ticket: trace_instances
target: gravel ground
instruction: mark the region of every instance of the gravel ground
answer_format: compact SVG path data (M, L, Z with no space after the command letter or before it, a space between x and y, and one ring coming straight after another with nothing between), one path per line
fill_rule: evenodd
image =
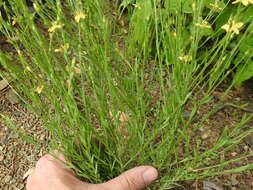
M6 98L6 93L4 94L0 92L0 114L2 114L13 120L18 130L25 131L29 131L29 134L40 141L39 145L35 145L26 142L19 138L16 132L18 132L9 129L0 118L0 190L20 190L25 189L25 179L23 179L24 174L31 168L33 168L38 158L42 156L46 151L46 147L44 143L42 143L44 138L46 137L46 133L43 129L42 122L36 116L25 109L23 105L19 104L12 105Z

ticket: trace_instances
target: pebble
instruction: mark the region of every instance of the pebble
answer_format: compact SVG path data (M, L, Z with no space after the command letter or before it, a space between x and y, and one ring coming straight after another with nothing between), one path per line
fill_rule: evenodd
M235 186L239 184L239 182L236 178L237 176L236 175L232 175L231 178L231 182L232 186Z
M236 152L232 152L231 154L233 157L237 156L237 153Z
M204 134L200 137L204 140L208 138L210 136L206 133Z
M208 181L203 181L203 190L224 190L223 185L221 184L216 183Z

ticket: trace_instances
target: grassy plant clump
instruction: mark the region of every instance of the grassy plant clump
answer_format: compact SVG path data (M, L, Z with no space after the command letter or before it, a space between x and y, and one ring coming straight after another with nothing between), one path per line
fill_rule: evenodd
M10 0L8 5L3 5L8 18L0 20L0 30L15 50L15 54L1 51L0 61L6 70L1 72L4 77L13 78L15 88L26 105L42 118L46 129L51 133L51 149L56 148L68 158L69 167L73 168L80 177L89 182L98 183L111 179L127 169L139 165L152 165L158 169L162 177L151 189L166 189L174 187L179 181L202 178L215 175L252 169L253 164L234 168L229 167L231 163L238 162L252 155L246 154L234 159L217 162L220 155L229 151L245 137L252 133L252 129L245 128L245 124L251 119L252 115L246 114L234 128L227 126L209 149L203 149L204 140L193 135L202 125L207 118L208 114L198 119L197 124L195 117L199 110L212 100L212 92L243 63L249 64L253 54L246 54L244 45L252 38L253 23L252 18L253 5L230 1L204 0L125 0L120 2L105 0L59 0L43 2L35 0L32 7L27 7L23 0ZM191 111L188 118L184 116L187 104L191 104ZM236 79L227 88L225 95L238 80Z

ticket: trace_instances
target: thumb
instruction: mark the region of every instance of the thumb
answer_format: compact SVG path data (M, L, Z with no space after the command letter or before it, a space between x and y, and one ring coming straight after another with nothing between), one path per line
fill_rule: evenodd
M149 185L155 180L157 179L158 175L158 173L156 169L150 166L141 166L129 170L120 175L120 176L113 179L103 184L105 188L105 189L116 190L139 190L143 189Z

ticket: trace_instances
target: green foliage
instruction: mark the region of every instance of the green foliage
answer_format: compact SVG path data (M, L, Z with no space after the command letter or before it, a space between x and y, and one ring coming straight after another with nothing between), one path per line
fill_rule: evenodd
M252 31L253 23L251 17L252 4L246 7L239 4L233 4L229 1L203 0L198 1L168 0L124 0L119 9L106 0L68 0L63 4L60 0L43 2L37 0L33 12L26 7L23 0L10 0L7 20L0 19L0 30L15 50L16 56L11 57L6 53L0 52L0 61L9 74L16 82L15 89L22 94L26 105L41 117L52 138L50 147L59 149L69 160L69 167L73 168L81 178L90 182L99 183L112 178L129 168L143 164L156 166L161 174L161 178L152 189L167 189L173 187L179 181L206 177L231 172L241 171L252 168L252 164L238 168L226 169L230 164L252 156L248 154L225 162L217 163L218 156L230 150L253 130L244 128L253 115L246 114L238 124L230 130L226 126L221 136L215 140L210 149L204 150L204 141L196 136L191 136L189 132L197 130L211 114L211 112L199 119L196 128L195 117L200 108L212 100L212 93L229 75L236 73L235 81L228 86L228 90L234 85L242 82L250 77L252 55L245 53L252 47ZM192 110L188 120L183 117L187 103L191 103ZM236 28L230 29L231 22L239 23ZM119 24L124 19L127 24L124 29ZM178 151L178 147L183 147L183 155ZM222 27L230 23L229 27ZM116 15L122 15L119 19Z

